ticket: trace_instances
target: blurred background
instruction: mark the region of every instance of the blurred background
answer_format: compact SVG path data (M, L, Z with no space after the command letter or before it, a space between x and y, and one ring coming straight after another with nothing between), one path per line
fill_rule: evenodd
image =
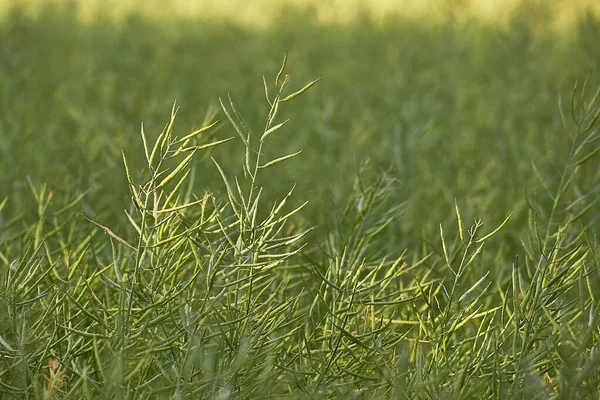
M399 180L398 202L406 202L405 218L394 227L393 246L414 246L437 229L438 224L452 222L455 198L467 219L482 217L492 226L514 211L513 228L505 233L504 243L519 243L518 233L527 218L526 195L548 201L531 165L550 180L560 177L555 164L566 151L571 127L569 105L574 84L588 78L591 92L598 85L600 53L600 6L593 0L521 1L517 0L463 1L253 0L83 1L1 0L0 9L0 197L11 196L3 217L35 215L36 207L30 187L47 183L59 208L84 193L83 212L113 226L124 222L121 211L128 206L128 192L120 154L124 148L137 177L144 170L143 151L139 134L141 122L148 136L155 138L168 120L174 101L180 106L175 131L180 137L201 126L207 115L217 111L218 98L230 94L250 125L260 131L269 108L264 99L262 76L272 83L287 49L291 89L296 89L319 76L323 80L280 114L291 120L283 134L275 135L267 153L272 157L303 149L301 156L272 170L266 179L273 200L297 183L296 200L310 200L301 224L321 225L325 205L343 203L359 174L389 172ZM212 153L231 174L241 174L242 143L229 142ZM197 160L195 192L223 190L220 179L212 164ZM214 137L231 137L235 132L223 122ZM595 165L587 165L589 178L597 176Z
M100 16L109 16L114 19L121 19L133 14L160 20L179 18L199 20L218 20L234 22L250 28L267 28L275 24L282 11L291 10L303 10L311 13L314 20L320 23L350 23L368 14L368 18L379 22L394 17L409 17L426 19L427 21L445 19L450 15L461 20L476 18L497 25L504 25L517 13L523 11L523 7L537 7L539 11L552 12L552 23L555 28L569 29L582 12L592 9L599 9L598 2L591 0L573 0L533 1L525 2L521 0L423 0L419 1L403 0L282 0L254 0L250 2L239 0L174 0L167 2L156 0L29 0L25 2L13 0L3 0L0 6L5 13L18 6L34 14L45 6L63 6L76 8L79 18L92 22Z

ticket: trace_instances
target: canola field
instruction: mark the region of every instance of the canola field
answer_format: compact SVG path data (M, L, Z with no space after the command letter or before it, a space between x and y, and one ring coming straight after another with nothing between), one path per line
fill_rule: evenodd
M319 1L306 0L204 1L17 1L1 0L0 17L0 397L20 399L266 399L495 399L598 398L600 387L600 293L598 225L600 214L600 11L594 1Z

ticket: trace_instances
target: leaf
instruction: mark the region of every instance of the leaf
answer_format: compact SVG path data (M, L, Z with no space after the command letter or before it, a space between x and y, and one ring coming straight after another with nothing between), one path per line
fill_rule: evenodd
M302 150L299 151L276 159L275 159L259 167L260 168L267 168L274 165L284 161L293 157L294 157L302 152Z
M484 241L490 238L500 231L506 224L512 216L515 213L511 213L511 214L507 216L503 222L494 230L488 234L483 237L476 240L477 244Z
M185 209L191 207L195 205L200 204L206 201L206 196L202 198L195 201L172 207L163 209L155 210L156 214L167 213L168 213Z
M122 148L122 156L126 174L128 182L130 186L135 187L131 177L130 172L126 158L126 157L124 152Z
M69 269L68 280L71 280L75 274L81 264L86 253L89 247L89 246L90 245L86 246L77 259L70 267Z
M0 335L0 344L2 344L7 350L11 352L15 352L15 351L5 339Z
M455 201L455 210L457 217L460 240L464 242L463 226L463 222L459 208L457 202L456 198Z
M279 97L280 96L277 96L269 113L268 120L268 125L266 126L270 126L273 122L277 114L279 107L280 102Z
M311 82L306 85L301 89L289 95L280 101L284 102L291 100L307 91L309 89L317 82L321 80L321 78L319 78Z
M233 102L230 95L228 93L228 97L230 105L230 106L234 114L241 123L246 131L248 135L248 139L249 141L251 135L255 136L252 130L248 124L245 121L241 115L238 111Z
M193 150L174 170L157 185L157 189L162 187L169 183L181 170L187 166L191 159L194 155L196 150Z
M580 126L580 122L577 118L575 110L575 98L578 86L578 82L576 81L573 88L571 98L571 102L570 106L571 116L573 120L578 125L576 126Z
M551 193L550 192L549 188L544 179L542 175L538 169L534 161L532 159L531 162L532 166L537 178L541 184L544 189L549 193Z
M580 165L588 161L592 158L599 152L600 152L600 147L597 147L597 148L589 153L585 156L580 159L576 162L576 165Z
M244 133L236 122L230 114L223 103L221 98L219 98L219 101L221 105L222 109L232 125L233 125L236 131L242 140L244 144L248 147L249 145Z
M174 144L177 144L188 140L196 136L201 134L214 127L219 121L218 120L189 134L176 141Z
M284 72L288 56L288 50L286 50L283 61L282 65L276 77L275 84L276 89L279 89L280 79L280 78L283 73Z
M128 243L123 239L114 233L111 229L96 222L86 216L82 214L81 214L83 217L95 225L100 228L107 234L119 242L123 244L132 249L136 250L136 248Z
M143 145L145 153L145 156L150 167L150 157L147 142L146 136L145 135L143 123L141 125L140 135L141 134Z
M570 219L565 225L570 225L575 222L583 216L591 207L595 205L598 200L598 198L597 198L580 211L580 212Z
M263 80L265 95L266 99L270 106L272 106L272 104L270 100L268 90L268 86L264 74L263 76Z
M260 139L262 141L266 139L270 134L278 130L286 124L289 120L289 119L281 123L270 128L264 132Z
M459 298L459 302L461 302L471 293L486 279L489 274L489 271L481 278L470 288Z
M152 164L157 153L159 148L162 148L164 143L170 135L172 130L173 125L179 108L176 108L176 103L174 102L171 113L170 121L163 130L157 139L151 153L149 161L149 165L153 165Z
M445 242L443 228L441 224L440 223L439 229L440 227L440 234L443 252L444 258L446 262L446 263L451 269L451 266L446 244Z
M584 128L582 132L587 133L595 127L600 117L600 107L598 108L597 108L593 115L589 123L586 128Z
M461 328L473 319L483 317L489 314L493 313L502 308L502 306L496 306L496 307L483 311L480 312L476 311L473 312L462 320L462 321L458 323L453 327L452 331L455 331Z
M178 155L183 152L199 150L209 148L229 141L233 139L235 137L231 137L229 138L223 139L208 143L201 145L194 146L185 148L181 147L177 150L173 156L173 157Z
M232 208L233 208L235 213L239 216L239 211L236 206L240 204L239 203L235 197L234 191L233 190L224 172L221 167L215 159L211 157L211 158L218 169L225 184Z

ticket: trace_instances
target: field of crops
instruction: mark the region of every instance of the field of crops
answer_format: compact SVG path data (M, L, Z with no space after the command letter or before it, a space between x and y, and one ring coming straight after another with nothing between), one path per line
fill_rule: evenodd
M250 6L240 1L117 2L84 1L0 0L0 399L267 399L470 399L600 399L600 223L600 14L591 1L520 2L431 0L426 2L362 1L260 0Z

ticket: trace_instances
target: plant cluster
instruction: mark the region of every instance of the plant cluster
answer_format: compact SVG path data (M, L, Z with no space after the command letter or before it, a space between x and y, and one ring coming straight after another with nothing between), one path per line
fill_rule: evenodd
M36 221L26 224L20 216L4 221L0 235L0 393L9 398L406 398L516 398L535 397L594 398L600 390L598 244L591 225L598 219L587 215L597 203L597 185L587 179L599 149L599 95L587 96L587 82L571 98L572 126L569 151L557 164L557 180L546 177L533 165L547 197L528 197L528 228L517 237L524 254L505 268L504 252L488 253L485 245L510 222L510 215L497 227L486 230L480 218L468 223L456 201L454 235L439 225L439 237L411 249L397 249L389 239L394 224L404 217L405 206L398 198L400 184L389 171L379 173L366 165L355 179L353 194L344 202L336 202L318 234L296 224L306 202L292 188L275 202L264 193L273 189L259 180L266 170L283 167L301 151L269 158L267 149L273 137L288 134L288 120L280 119L289 103L312 87L316 80L289 94L290 76L285 73L287 55L273 84L263 80L267 111L261 131L250 128L230 96L219 104L235 136L218 139L212 133L220 126L215 112L209 112L201 128L182 136L175 135L175 105L169 122L153 142L141 128L144 168L137 169L121 154L131 203L123 215L129 226L110 227L80 211L81 194L58 207L48 186L30 186L37 205ZM237 137L243 149L240 176L231 176L215 157L198 162L198 155ZM193 175L215 170L222 179L222 190L199 192Z

